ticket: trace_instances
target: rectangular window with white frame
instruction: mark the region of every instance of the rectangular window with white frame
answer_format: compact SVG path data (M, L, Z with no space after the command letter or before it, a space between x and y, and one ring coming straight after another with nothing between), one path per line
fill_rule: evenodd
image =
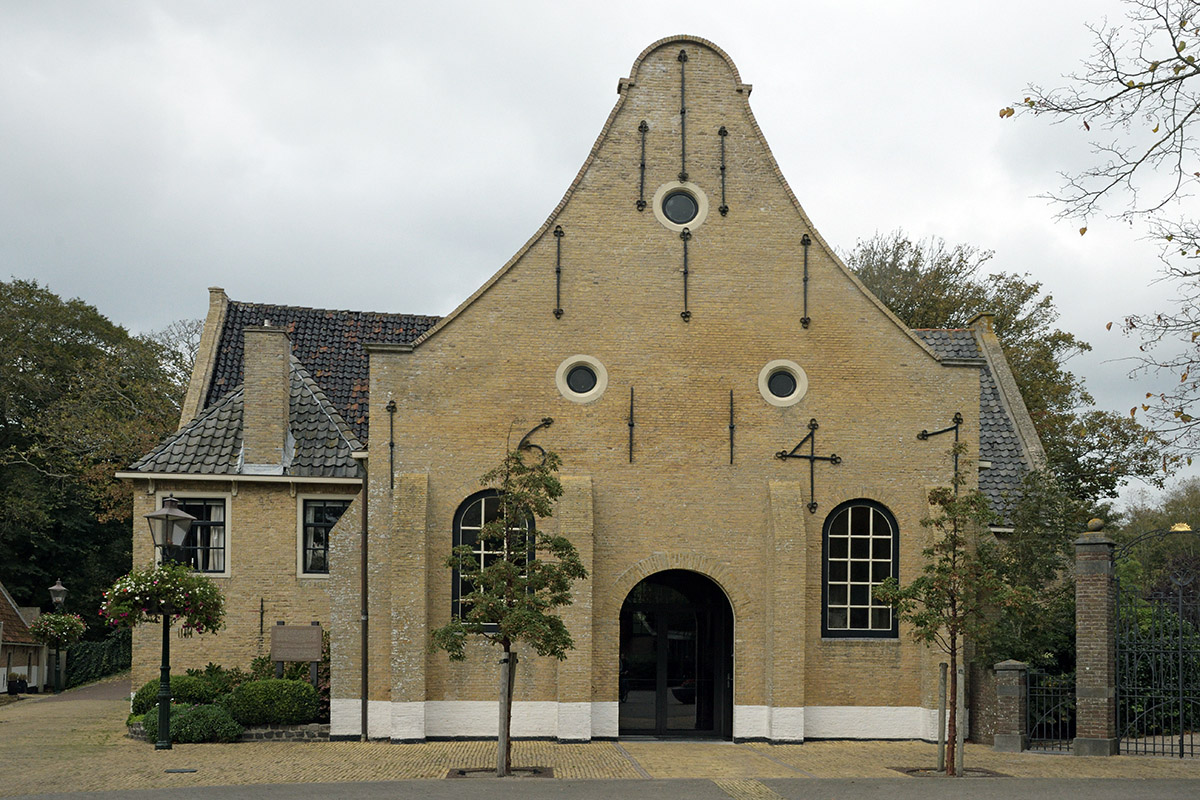
M350 500L334 498L302 498L301 504L300 557L300 575L329 575L329 539L331 531L350 504Z
M177 497L181 510L195 517L181 550L180 561L191 566L196 572L227 574L227 500L223 498Z

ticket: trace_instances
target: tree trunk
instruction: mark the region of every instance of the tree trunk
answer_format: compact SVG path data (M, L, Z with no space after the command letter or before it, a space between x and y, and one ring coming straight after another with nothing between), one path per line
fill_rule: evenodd
M950 637L950 663L949 668L950 678L949 701L949 718L947 739L946 775L955 776L957 736L957 700L959 687L958 683L957 660L957 636L952 633Z
M511 650L510 643L504 642L504 655L500 661L500 677L499 732L497 755L497 777L507 777L511 770L511 713L515 682L515 670L518 658Z

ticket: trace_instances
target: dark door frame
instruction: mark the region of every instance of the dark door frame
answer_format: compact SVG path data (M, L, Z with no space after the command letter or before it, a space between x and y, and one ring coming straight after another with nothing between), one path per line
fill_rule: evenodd
M670 737L711 737L732 739L733 683L733 608L720 585L706 575L686 570L666 570L648 576L630 591L621 607L619 653L624 664L625 650L629 640L628 626L634 613L640 612L651 614L656 621L655 640L656 663L655 720L654 730L619 727L619 735ZM712 676L711 698L696 696L695 703L712 703L712 728L702 730L673 730L668 727L667 707L672 689L667 683L670 620L688 616L693 617L699 654L694 671L710 671ZM633 600L636 590L648 582L653 586L668 588L679 594L679 601L663 602ZM701 666L700 658L707 661L706 668Z

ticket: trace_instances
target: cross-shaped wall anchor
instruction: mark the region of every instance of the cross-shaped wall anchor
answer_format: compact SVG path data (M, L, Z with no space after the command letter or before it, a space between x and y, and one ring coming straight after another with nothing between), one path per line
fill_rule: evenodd
M810 513L815 513L818 507L815 497L815 462L820 461L827 461L834 465L841 464L842 458L832 453L828 456L815 456L815 433L819 426L814 417L808 424L809 433L790 451L782 450L776 453L775 457L782 460L791 458L808 460L810 464L810 502L806 505ZM807 454L799 452L805 443L809 443L809 450Z

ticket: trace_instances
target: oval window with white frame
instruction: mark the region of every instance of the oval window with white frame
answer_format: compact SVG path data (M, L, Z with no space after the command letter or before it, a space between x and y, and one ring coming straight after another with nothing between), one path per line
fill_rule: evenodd
M608 380L607 371L603 364L596 358L582 354L572 356L564 360L557 369L555 379L558 390L568 400L578 403L588 403L597 400L606 389Z
M796 404L806 395L808 387L808 379L804 369L794 362L783 358L767 362L758 375L758 386L760 393L769 404L778 407L788 407Z
M705 221L708 211L708 202L706 194L695 183L674 181L662 185L656 190L651 206L657 219L664 227L676 232L681 232L686 228L693 231Z

